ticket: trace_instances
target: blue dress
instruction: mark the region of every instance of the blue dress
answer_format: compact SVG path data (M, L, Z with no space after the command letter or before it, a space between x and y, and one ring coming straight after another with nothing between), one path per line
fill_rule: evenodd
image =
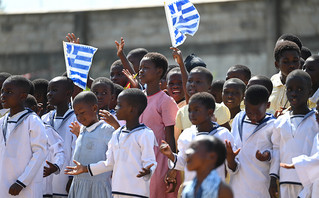
M182 198L218 198L219 187L220 185L221 180L216 170L212 170L208 176L204 179L197 192L195 196L195 188L197 184L197 178L195 178L190 182L186 185L182 193Z
M107 124L103 121L100 121L89 127L88 128L84 127L76 141L76 145L73 159L79 162L83 165L87 165L93 163L106 160L106 152L108 148L108 143L111 138L114 131L114 128ZM112 198L111 182L111 178L112 172L110 171L96 176L92 176L88 173L84 173L79 175L74 176L72 184L69 193L68 197L75 198Z

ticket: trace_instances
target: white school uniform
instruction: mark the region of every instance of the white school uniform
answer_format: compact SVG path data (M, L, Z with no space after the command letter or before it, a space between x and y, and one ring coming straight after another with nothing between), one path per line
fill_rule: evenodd
M226 140L230 141L233 146L234 140L232 134L225 128L220 126L216 123L214 123L214 127L212 131L208 132L198 132L196 125L192 125L191 127L184 130L179 137L177 143L178 149L178 153L174 154L175 158L175 162L172 162L172 161L168 159L168 165L170 169L174 169L184 171L185 175L184 183L190 181L194 179L196 175L196 171L190 171L187 169L186 162L186 155L185 151L189 148L190 144L195 137L199 135L210 135L214 136L218 138L222 141L224 142ZM225 180L226 172L225 165L222 165L216 169L220 177L223 181Z
M62 172L65 170L62 170L65 159L65 156L63 148L63 140L61 136L49 125L45 125L46 130L46 134L48 138L48 154L46 160L50 162L55 165L58 169L54 174L59 174L61 170ZM53 193L52 184L53 176L52 174L43 178L43 195L52 195ZM44 163L44 166L49 167L48 163Z
M1 180L0 185L0 198L13 197L34 198L38 198L42 197L42 191L43 169L42 165L46 157L47 143L47 138L45 132L45 128L42 121L40 119L35 113L30 110L24 110L10 117L9 113L0 119L0 176ZM15 183L15 182L24 187L21 191L18 196L12 196L8 193L11 185Z
M297 197L299 193L302 189L302 185L300 179L299 179L295 169L286 169L279 167L280 162L290 164L292 163L292 158L301 155L310 155L313 143L314 138L319 130L319 128L315 118L315 111L311 111L307 114L302 116L300 120L298 115L293 115L289 112L279 117L275 122L275 127L273 133L272 139L273 143L273 158L271 166L271 175L276 176L280 178L280 183L281 197ZM295 187L298 190L294 190Z
M77 138L70 130L69 126L70 126L72 122L77 121L76 117L73 110L69 109L64 115L63 117L57 117L56 114L56 110L51 111L48 113L42 116L42 120L47 124L51 125L58 133L62 138L64 142L63 147L64 152L65 156L65 161L61 169L61 170L65 170L66 166L71 166L73 163L72 157L74 152L75 146L75 142ZM67 193L65 189L67 183L69 179L68 175L64 174L64 171L61 171L58 175L53 175L52 186L53 191L53 195L59 196L66 197L68 193Z
M149 197L150 193L150 179L155 170L157 164L154 151L154 146L158 146L153 131L143 124L140 125L140 126L130 131L125 129L125 125L114 132L108 146L108 150L106 153L106 161L101 161L97 163L88 165L89 172L92 176L113 170L112 179L112 194L117 197L127 196L138 197ZM148 175L141 178L136 177L142 169L152 164L154 164L151 168L151 174Z
M235 172L228 168L230 175L230 184L233 190L235 198L253 197L264 198L268 198L269 196L268 190L270 181L269 173L270 165L270 161L260 161L255 157L258 149L262 153L265 151L272 153L272 144L271 137L275 119L272 115L268 114L265 117L260 123L256 124L251 123L244 111L240 111L234 119L231 131L234 137L234 141L236 146L236 150L241 147L240 153L236 156L237 167Z

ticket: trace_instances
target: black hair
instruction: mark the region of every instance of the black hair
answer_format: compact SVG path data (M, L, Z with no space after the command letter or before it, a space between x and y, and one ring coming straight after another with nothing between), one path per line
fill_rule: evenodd
M166 57L163 55L159 53L155 52L150 52L148 53L143 57L148 59L152 62L153 62L156 68L161 68L163 71L161 76L161 80L165 75L168 67L168 62Z
M319 65L319 55L313 55L309 57L305 60L306 62L309 58L309 62L312 58L312 61L314 61L318 62Z
M89 105L93 105L92 106L98 103L97 97L96 96L93 92L89 91L84 91L80 93L74 98L73 102L73 106L79 103L82 103L83 102Z
M114 95L117 97L124 89L121 85L115 84L114 85Z
M250 104L254 105L258 105L264 103L268 103L269 95L270 95L266 87L261 85L252 85L246 90L245 95L245 101L249 103Z
M66 76L56 76L58 77L54 77L49 83L53 80L55 80L64 84L64 88L65 86L67 90L71 92L72 95L74 88L75 83L74 85L74 82L71 80L73 79L71 79Z
M292 34L288 33L282 35L278 38L277 42L282 40L286 41L290 41L294 43L298 46L299 50L303 49L302 48L302 43L300 39L296 36Z
M131 89L126 89L119 94L121 95L119 96L124 97L125 100L129 105L134 107L138 109L138 114L141 115L145 109L147 105L147 98L144 92L139 89L135 88L129 88Z
M235 72L242 72L244 74L245 80L249 81L249 80L251 77L251 72L249 68L247 66L243 65L233 65L235 66L231 66L228 70L227 73L232 71Z
M36 99L33 95L29 94L28 95L25 101L24 102L25 107L30 108L34 106L38 106L36 105L38 104Z
M114 61L111 66L110 68L117 66L119 66L123 68L124 68L122 63L120 59L119 59L115 61Z
M212 83L211 88L213 90L217 90L215 89L219 90L222 90L223 88L223 86L225 82L225 80L214 80Z
M211 72L206 68L204 67L199 66L194 68L189 72L192 73L202 73L204 74L209 85L211 85L211 84L213 80L213 76Z
M4 82L7 78L11 76L11 74L6 72L0 72L0 82Z
M178 68L180 71L180 69L178 65L168 65L167 71L166 72L164 76L163 75L163 79L166 79L167 81L167 76L169 72L170 74L170 71L176 68Z
M204 61L199 57L194 54L190 54L192 55L188 55L185 59L184 63L187 71L189 72L196 67L201 66L201 67L205 67L206 69L206 65Z
M35 91L36 92L40 93L44 95L45 94L46 96L47 92L49 81L45 79L36 79L32 81L33 85L34 85Z
M92 83L91 87L93 90L93 86L94 86L99 83L103 83L110 87L111 90L111 94L114 94L114 83L109 79L105 77L98 77L100 78L96 78Z
M300 50L298 46L294 43L290 41L283 41L278 43L277 43L274 50L274 56L276 61L278 62L282 56L282 55L284 51L293 50L297 52L300 57Z
M181 74L181 71L179 67L176 67L168 71L166 75L166 80L168 80L168 78L167 78L169 75L176 74Z
M24 93L31 94L29 93L33 91L32 90L33 86L31 81L24 77L20 75L13 75L9 77L3 82L5 83L9 83L7 82L14 83L15 86L22 89Z
M219 139L213 136L207 135L203 135L195 137L191 144L197 143L200 145L204 146L205 150L208 152L214 152L216 153L218 157L217 158L216 165L215 163L216 168L222 165L224 162L226 158L226 148L224 143Z
M246 88L246 84L241 80L237 78L232 78L227 80L226 80L224 84L223 89L227 84L236 83L234 84L239 85L239 87L243 94L245 93Z
M128 53L127 57L128 56L134 56L139 59L141 59L149 52L144 48L137 48L132 50Z
M200 92L198 93L197 93L191 96L189 100L189 103L194 102L198 102L203 105L208 109L212 109L215 110L215 100L213 96L209 93L205 92Z
M308 48L304 46L302 46L301 51L301 57L305 60L312 55L312 54L309 48Z
M271 81L268 77L260 75L255 75L257 76L253 76L250 80L251 82L251 80L258 81L258 84L266 87L269 93L270 94L271 94L273 89L273 85Z
M302 78L307 87L310 89L312 88L312 81L310 75L306 72L300 69L296 69L289 73L286 79L286 85L288 81L294 78Z

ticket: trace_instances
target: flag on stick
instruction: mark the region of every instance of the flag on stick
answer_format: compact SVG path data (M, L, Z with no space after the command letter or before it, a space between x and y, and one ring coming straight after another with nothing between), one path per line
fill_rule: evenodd
M68 78L72 79L75 85L76 85L83 89L83 90L86 89L86 86L88 74L92 63L93 57L97 50L98 49L93 47L85 45L77 44L63 41L63 45L65 58L66 68Z
M198 29L200 18L200 16L198 12L192 3L188 0L176 0L172 1L166 2L164 4L166 17L172 44L173 47L176 47L180 45L186 40L186 35L184 34L188 34L192 36L195 34Z

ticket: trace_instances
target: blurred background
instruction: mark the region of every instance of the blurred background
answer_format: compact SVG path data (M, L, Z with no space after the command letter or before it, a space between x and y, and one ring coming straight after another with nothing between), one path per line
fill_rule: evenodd
M163 0L30 0L0 0L0 70L14 74L25 74L32 79L39 78L45 78L50 79L55 76L62 74L65 70L64 56L62 47L62 43L67 33L75 32L81 43L90 45L99 48L94 58L90 73L93 78L101 76L109 76L109 67L117 59L114 41L124 37L125 41L125 52L128 53L132 48L143 47L150 51L156 51L165 55L169 60L170 64L174 64L169 47L171 46L163 4ZM276 40L282 33L291 33L297 35L302 41L304 46L308 47L313 53L319 53L319 0L191 0L199 11L201 19L198 31L193 38L189 36L181 48L184 58L189 54L194 53L203 59L213 73L215 79L224 79L229 67L236 64L242 64L248 66L254 74L259 74L269 76L277 72L274 65L273 51Z

